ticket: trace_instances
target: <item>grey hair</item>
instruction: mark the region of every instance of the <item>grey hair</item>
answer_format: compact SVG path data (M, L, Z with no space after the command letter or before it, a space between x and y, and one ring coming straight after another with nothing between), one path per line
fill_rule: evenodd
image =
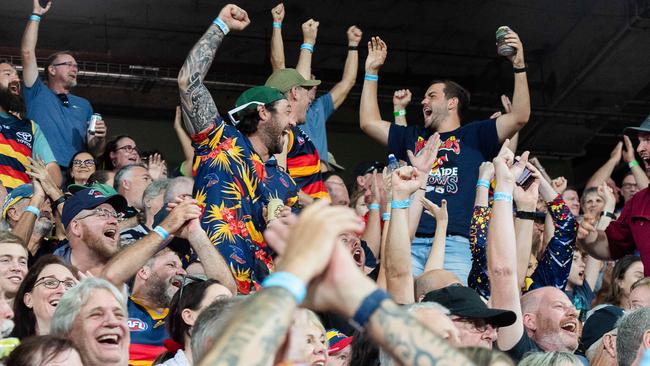
M131 170L137 167L140 167L146 169L148 168L145 165L141 164L131 164L124 166L121 168L115 173L113 185L114 189L118 191L119 193L119 186L120 188L122 182L127 179L130 178L130 174Z
M636 310L624 316L618 323L618 333L616 343L618 366L628 366L632 364L636 357L643 340L643 334L650 329L650 308L646 307Z
M199 362L212 346L215 340L225 327L241 303L245 300L246 296L237 296L230 298L220 298L216 300L209 306L201 311L191 331L191 347L192 355L195 364L199 364Z
M171 181L170 179L161 179L155 181L148 185L145 189L143 193L142 202L143 207L146 207L145 201L155 198L167 191L170 185Z
M525 356L518 364L518 366L551 366L565 364L571 364L577 366L582 366L582 363L579 358L572 353L566 352L532 352Z
M193 186L194 180L188 177L178 177L171 179L171 180L164 197L164 204L171 202L175 198L181 194L192 194L191 190L188 192L182 191L183 185L186 184Z
M402 308L409 314L413 315L420 310L427 309L433 309L441 312L445 315L449 316L450 312L447 308L440 304L435 302L428 302L423 302L403 305ZM396 361L382 348L380 346L379 351L379 360L381 366L392 366L397 365Z
M127 314L127 298L126 294L117 289L114 285L102 278L89 277L84 279L76 286L66 292L61 298L52 318L50 329L50 334L59 334L64 336L68 336L81 309L88 301L92 294L96 290L107 290L113 295L120 305L125 314Z

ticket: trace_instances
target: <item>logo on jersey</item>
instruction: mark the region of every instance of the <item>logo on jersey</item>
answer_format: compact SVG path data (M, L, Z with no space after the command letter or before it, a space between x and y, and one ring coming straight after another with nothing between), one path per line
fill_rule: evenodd
M141 331L145 331L148 329L148 325L143 321L137 318L129 318L127 321L127 325L130 331L140 332Z
M20 132L16 132L17 140L20 143L28 145L31 145L32 140L32 136L30 133L19 131Z

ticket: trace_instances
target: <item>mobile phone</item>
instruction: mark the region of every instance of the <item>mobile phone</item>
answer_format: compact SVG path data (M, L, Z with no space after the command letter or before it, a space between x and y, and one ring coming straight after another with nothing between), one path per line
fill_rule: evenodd
M48 6L47 5L52 1L50 0L39 0L39 5L44 8Z
M524 169L520 176L516 179L516 184L523 188L525 190L527 190L534 181L534 176L533 176L531 171L526 167L524 167Z

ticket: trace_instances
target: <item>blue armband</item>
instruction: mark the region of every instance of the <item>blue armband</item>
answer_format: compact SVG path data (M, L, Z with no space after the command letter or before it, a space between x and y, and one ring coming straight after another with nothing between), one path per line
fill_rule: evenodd
M282 28L282 23L280 22L273 22L273 28Z
M303 49L310 51L312 54L314 51L314 46L308 43L302 43L300 47L301 51Z
M379 203L372 203L368 205L368 209L371 210L379 210L380 208L380 207Z
M41 16L40 16L36 14L33 14L28 18L32 21L39 23L41 19Z
M410 202L412 202L408 199L404 200L392 200L391 203L391 208L394 209L400 209L409 208L410 206Z
M168 239L170 235L165 229L160 226L156 226L152 231L157 233L163 240L167 240Z
M378 75L375 75L366 73L364 77L364 80L371 81L378 81L379 78Z
M382 214L382 218L381 216L382 221L390 221L391 217L391 213L387 212L383 213Z
M214 19L213 24L214 24L220 28L224 35L226 35L228 34L230 30L226 23L218 17Z
M363 300L359 308L358 308L350 322L356 329L361 330L366 326L370 318L380 306L383 301L390 298L390 296L384 290L380 289L376 289Z
M35 207L30 205L25 208L25 212L28 212L33 214L38 218L40 214L40 210L39 209Z
M262 283L262 288L278 287L282 288L291 293L298 305L302 304L307 293L307 288L304 282L292 273L286 272L275 272L265 278Z
M490 182L487 180L483 179L479 179L477 182L476 187L483 187L487 189L491 188L490 187Z
M494 192L494 201L503 201L512 202L513 198L511 194L504 192Z

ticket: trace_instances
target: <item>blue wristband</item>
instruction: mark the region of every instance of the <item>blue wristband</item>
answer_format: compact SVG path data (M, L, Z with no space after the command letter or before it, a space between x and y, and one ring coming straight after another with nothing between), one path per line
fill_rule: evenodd
M391 213L387 212L383 213L382 214L382 221L390 221L391 217Z
M307 293L307 288L303 281L291 273L287 272L275 272L265 278L262 283L262 288L278 287L283 288L290 292L299 306L302 303Z
M511 194L504 192L494 192L494 201L503 201L512 202L513 198Z
M314 46L311 44L307 43L303 43L302 45L301 43L300 50L305 49L311 52L312 54L314 51Z
M491 188L490 187L490 182L487 180L483 179L479 179L477 182L476 187L483 187L487 189Z
M273 28L282 28L282 23L280 22L273 22Z
M379 203L372 203L368 205L368 209L371 210L379 210L380 208L380 207Z
M380 289L376 289L363 300L359 308L358 308L350 322L355 328L359 330L363 330L369 321L369 320L372 315L380 306L383 301L390 298L390 297L385 291Z
M410 206L410 200L408 199L404 200L392 200L391 203L391 208L394 209L400 209L409 208Z
M156 226L152 231L157 233L163 240L167 240L168 239L170 234L163 228L160 226Z
M374 75L366 73L364 77L364 80L371 81L378 81L379 78L378 75Z
M40 214L40 210L39 209L35 207L30 205L25 208L25 212L28 212L33 214L38 218Z
M41 17L41 16L34 14L32 14L29 18L30 20L38 23L39 21L40 23Z
M230 30L226 23L222 20L218 17L214 19L213 24L217 25L220 28L224 35L226 35L228 34Z

